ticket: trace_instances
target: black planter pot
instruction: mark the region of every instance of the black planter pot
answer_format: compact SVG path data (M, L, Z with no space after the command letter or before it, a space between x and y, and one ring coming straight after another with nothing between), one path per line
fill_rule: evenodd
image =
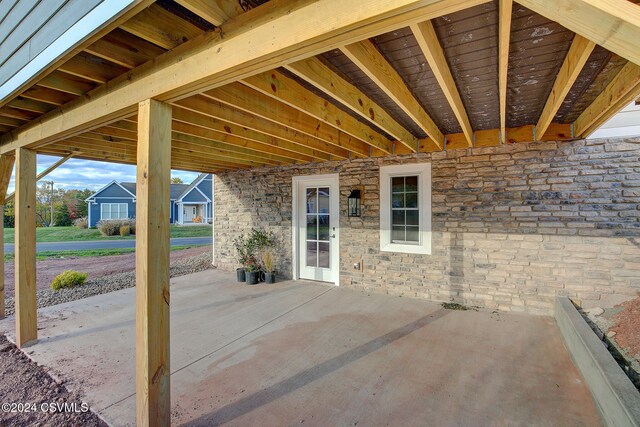
M268 284L272 284L275 283L275 272L269 272L271 273L265 272L264 275L264 282Z
M246 283L250 285L254 285L257 284L259 279L260 273L259 271L252 271L250 272L246 272Z
M236 269L237 277L237 282L245 282L246 280L246 276L244 268L238 268Z

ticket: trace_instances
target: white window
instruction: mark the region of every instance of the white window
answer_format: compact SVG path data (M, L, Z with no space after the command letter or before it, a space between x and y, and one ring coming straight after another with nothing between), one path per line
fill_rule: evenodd
M387 166L380 167L380 250L394 252L431 254L431 163L414 164Z
M128 218L128 203L101 203L101 220L116 219L124 219Z

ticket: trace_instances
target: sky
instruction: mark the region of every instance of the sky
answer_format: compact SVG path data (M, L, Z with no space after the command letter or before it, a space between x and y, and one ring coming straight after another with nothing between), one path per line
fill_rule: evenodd
M90 161L71 158L42 179L48 181L54 181L54 188L75 189L83 189L88 188L94 190L98 190L112 181L115 180L119 182L135 182L136 169L134 165L128 165L104 162ZM37 173L41 172L61 158L58 157L43 155L37 155ZM172 170L171 177L180 177L184 183L190 184L199 174L196 173ZM15 170L9 185L8 192L13 192L15 187Z

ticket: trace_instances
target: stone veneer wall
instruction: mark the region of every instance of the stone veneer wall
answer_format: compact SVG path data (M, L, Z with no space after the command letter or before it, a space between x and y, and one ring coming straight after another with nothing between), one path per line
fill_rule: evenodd
M440 301L453 301L483 307L548 315L553 313L553 296L567 295L585 306L608 306L636 296L640 290L640 138L630 139L529 143L382 158L374 158L229 172L217 175L215 183L215 228L216 266L230 270L237 267L231 239L253 227L264 227L274 230L279 237L281 246L278 266L281 278L291 278L291 208L292 176L331 173L340 173L340 285L359 289ZM432 255L420 255L379 252L379 166L383 165L432 161ZM347 218L346 201L352 187L359 185L365 188L361 218ZM362 256L363 272L353 270L352 265Z

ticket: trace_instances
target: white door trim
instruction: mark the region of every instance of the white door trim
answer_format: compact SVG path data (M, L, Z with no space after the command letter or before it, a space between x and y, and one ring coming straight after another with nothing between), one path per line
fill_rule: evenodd
M319 175L294 176L292 179L292 224L291 228L292 242L292 276L294 280L300 280L300 260L299 253L300 235L299 231L300 219L298 213L298 195L299 187L302 182L308 183L310 181L325 181L330 180L335 186L338 198L338 206L337 208L338 216L335 220L337 225L335 233L335 244L337 248L332 255L332 262L336 269L334 285L339 286L340 270L339 246L340 229L339 225L340 221L339 215L340 211L339 206L340 195L339 190L339 174L323 174Z

